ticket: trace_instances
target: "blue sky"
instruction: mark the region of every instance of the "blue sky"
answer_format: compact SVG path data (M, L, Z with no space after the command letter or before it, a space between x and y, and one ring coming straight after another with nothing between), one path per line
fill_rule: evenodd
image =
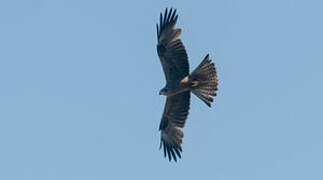
M222 0L196 1L91 1L35 0L31 1L13 0L0 2L0 167L0 179L27 180L92 180L115 179L188 179L248 180L323 179L323 134L322 130L323 74L323 46L322 1L309 0L235 1ZM218 68L219 90L213 108L209 108L198 99L193 96L190 114L184 129L183 158L177 163L169 163L158 148L160 137L158 129L165 98L157 93L166 83L156 51L156 25L160 14L167 7L177 8L179 14L178 27L182 28L182 38L189 56L191 70L197 66L208 52Z

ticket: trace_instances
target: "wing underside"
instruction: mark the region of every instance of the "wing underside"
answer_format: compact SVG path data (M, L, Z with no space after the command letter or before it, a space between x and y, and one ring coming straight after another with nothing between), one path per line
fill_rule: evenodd
M169 160L173 159L177 162L177 157L181 158L181 153L182 149L181 147L183 135L182 128L184 127L187 117L189 113L190 103L190 92L188 91L173 96L167 97L166 103L164 111L160 125L161 135L161 148L163 145L164 151L164 157L168 156Z
M176 29L175 27L178 17L176 10L170 9L170 12L166 9L163 16L161 12L159 26L157 23L157 39L158 37L157 52L162 65L168 87L175 87L176 82L177 83L185 77L189 75L189 66L187 54L184 46L181 40L178 38L181 33L181 29ZM190 91L186 91L172 96L168 96L166 102L159 128L161 132L161 143L160 147L163 147L164 151L164 157L168 156L170 162L173 158L177 162L177 158L181 158L181 153L182 149L181 147L183 136L182 128L184 127L187 118L190 105Z
M178 17L176 14L176 10L170 9L170 12L166 8L164 15L160 14L160 25L157 24L157 39L158 37L157 52L159 57L164 71L167 83L173 81L177 81L183 78L189 74L189 66L187 54L184 45L178 37L181 33L181 29L176 29L175 27Z

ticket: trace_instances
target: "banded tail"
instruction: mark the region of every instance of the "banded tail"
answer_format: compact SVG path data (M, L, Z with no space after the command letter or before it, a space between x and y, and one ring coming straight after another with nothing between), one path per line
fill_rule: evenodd
M190 79L192 83L191 87L191 91L199 98L210 107L211 107L211 102L213 102L213 97L211 96L216 96L216 92L218 88L218 84L217 73L214 63L209 59L209 54L207 54L203 61L200 64L190 75Z

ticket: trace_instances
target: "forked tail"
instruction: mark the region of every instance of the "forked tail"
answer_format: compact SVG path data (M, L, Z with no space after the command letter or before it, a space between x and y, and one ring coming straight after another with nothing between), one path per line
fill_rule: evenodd
M192 89L191 91L204 102L210 107L211 107L211 102L213 102L213 97L211 96L216 96L217 87L218 85L217 72L214 64L209 58L209 54L207 54L203 61L200 64L190 75L190 79L192 83Z

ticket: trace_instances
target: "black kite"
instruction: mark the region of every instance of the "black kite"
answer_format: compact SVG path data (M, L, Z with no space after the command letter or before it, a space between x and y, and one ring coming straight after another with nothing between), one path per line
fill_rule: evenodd
M189 112L190 104L190 91L194 94L210 107L213 100L212 96L216 96L218 82L216 69L214 63L209 59L209 55L207 55L198 67L189 75L189 66L187 54L183 44L178 37L181 33L181 29L176 29L175 27L178 17L175 10L171 9L168 13L167 7L164 14L164 16L160 13L160 25L157 24L157 35L158 39L157 50L163 69L166 79L166 86L160 90L160 94L167 96L166 104L164 110L160 124L159 129L161 132L161 143L160 148L164 146L164 157L168 156L170 162L172 158L177 162L177 157L181 158L182 147L181 147L183 135L181 128L183 128Z

